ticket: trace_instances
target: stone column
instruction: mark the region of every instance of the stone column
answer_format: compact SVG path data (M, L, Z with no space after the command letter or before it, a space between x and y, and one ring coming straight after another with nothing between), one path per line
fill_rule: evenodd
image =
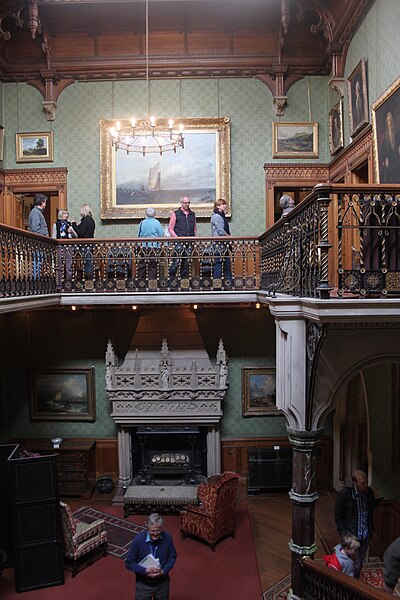
M207 476L210 477L213 475L221 473L221 462L220 439L220 432L219 425L216 424L208 428L207 437Z
M132 460L131 447L132 449L130 428L119 426L118 433L118 449L119 471L119 481L118 483L119 487L124 488L128 487L132 478Z
M324 429L309 431L293 430L288 428L289 439L293 447L293 465L292 488L289 494L292 501L292 538L289 543L289 547L292 553L291 582L291 590L288 598L299 600L303 598L304 587L303 574L300 561L304 556L313 556L317 548L315 541L315 502L319 498L315 488L316 472L316 447Z

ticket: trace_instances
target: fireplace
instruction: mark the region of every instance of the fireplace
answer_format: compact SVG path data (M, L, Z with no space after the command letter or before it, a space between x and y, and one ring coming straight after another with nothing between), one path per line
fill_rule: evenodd
M223 403L228 384L228 360L222 338L218 342L215 359L211 360L204 346L193 311L185 308L151 311L143 309L128 351L121 365L111 340L107 342L105 373L106 390L112 407L111 415L118 428L119 490L125 490L138 476L141 480L188 476L192 479L198 473L199 477L210 476L221 472L220 434L220 423L223 413ZM167 338L160 337L160 346L154 346L159 334L166 326L174 343L170 350Z
M132 429L132 458L133 482L144 484L150 484L156 481L168 482L170 480L177 480L183 483L194 483L202 480L207 473L207 455L206 432L205 428L193 426L140 426Z

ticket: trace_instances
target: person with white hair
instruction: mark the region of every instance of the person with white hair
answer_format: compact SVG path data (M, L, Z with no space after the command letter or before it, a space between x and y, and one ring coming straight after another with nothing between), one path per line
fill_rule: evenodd
M288 195L285 194L281 196L280 200L280 204L282 211L282 218L291 212L295 206L295 204L293 198Z
M161 245L157 242L143 242L141 252L138 263L137 276L140 279L146 279L146 273L147 275L147 279L157 280L158 254L157 249ZM159 220L155 218L156 210L152 207L150 207L145 210L146 218L140 222L138 230L138 237L144 238L157 237L164 237L164 230Z
M170 583L169 573L175 564L177 554L171 535L163 529L164 521L162 516L157 513L151 513L146 521L147 531L142 532L135 536L129 550L125 563L127 569L135 573L136 577L136 587L135 600L148 600L152 597L156 600L168 600Z

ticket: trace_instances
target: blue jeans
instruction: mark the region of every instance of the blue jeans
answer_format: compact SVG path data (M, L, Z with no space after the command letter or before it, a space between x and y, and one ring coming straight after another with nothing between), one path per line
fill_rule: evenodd
M229 250L227 246L219 244L217 244L215 248L214 255L214 278L221 278L222 275L226 279L232 279L231 264L231 260L229 254Z
M34 251L33 260L33 276L34 280L36 280L40 278L42 264L44 260L43 250L36 250Z

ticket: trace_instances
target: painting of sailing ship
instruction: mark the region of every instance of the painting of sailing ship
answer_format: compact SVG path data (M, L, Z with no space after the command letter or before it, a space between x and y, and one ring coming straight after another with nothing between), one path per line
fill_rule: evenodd
M31 420L62 420L95 421L94 388L94 368L89 369L33 369L31 373L31 395L30 400Z
M128 154L123 150L117 150L116 155L116 206L131 205L157 206L157 204L170 204L175 207L181 197L187 195L191 198L192 203L213 203L216 198L216 133L211 131L203 133L185 133L185 148L178 150L176 154L168 151L162 155L150 154L145 156L134 154Z
M157 218L168 219L172 210L179 206L180 198L186 195L191 198L191 206L198 217L209 217L212 213L214 201L218 198L225 198L227 205L227 217L231 215L230 117L179 118L179 123L183 126L184 148L178 148L175 153L168 150L161 155L157 152L129 152L113 146L110 131L112 126L116 124L115 120L100 120L100 215L102 219L110 220L119 219L143 219L145 209L151 206L157 210ZM130 130L130 120L120 119L122 130L129 134Z

